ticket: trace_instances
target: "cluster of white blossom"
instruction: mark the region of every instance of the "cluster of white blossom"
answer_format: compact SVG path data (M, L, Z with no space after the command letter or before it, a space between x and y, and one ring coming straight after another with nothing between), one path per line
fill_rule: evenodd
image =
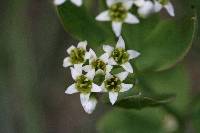
M137 24L140 22L137 16L132 14L129 10L131 9L133 5L137 7L137 11L140 17L146 18L148 16L153 13L159 12L162 8L165 8L169 14L171 16L175 16L174 12L174 8L172 4L169 0L106 0L106 2L108 9L99 14L96 18L97 21L112 21L112 27L113 31L118 38L121 34L122 24L124 23L133 24ZM82 0L69 0L73 3L78 6L81 6L82 4ZM66 0L54 0L55 5L59 5L63 4Z
M74 83L66 89L65 93L68 94L80 93L80 100L85 112L89 113L89 114L93 112L96 106L97 102L97 93L107 93L108 91L110 101L113 105L116 102L119 92L123 92L127 91L132 88L133 88L133 84L128 84L124 83L124 81L130 73L133 73L133 69L131 63L130 65L129 60L139 57L140 53L134 50L126 50L124 39L120 36L118 41L115 47L108 45L103 45L103 49L105 53L98 57L91 48L88 52L86 48L87 44L87 41L79 42L77 47L72 46L66 50L69 56L64 59L63 64L64 67L70 67L72 76ZM121 66L124 70L118 74L114 74L111 72L114 66ZM97 84L94 80L96 75L101 75L105 78L101 82Z

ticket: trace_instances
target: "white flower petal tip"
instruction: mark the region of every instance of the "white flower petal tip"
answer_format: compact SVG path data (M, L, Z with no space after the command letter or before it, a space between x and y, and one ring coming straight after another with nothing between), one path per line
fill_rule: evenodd
M103 45L103 50L107 53L108 53L110 57L111 54L114 49L112 46L107 45Z
M90 95L90 93L80 93L80 100L83 107L86 105L89 99Z
M109 92L109 98L112 105L115 105L113 104L117 101L118 93L119 92L114 92L113 91Z
M175 16L174 9L174 8L171 2L168 2L168 4L164 6L167 11L168 12L170 16L174 17Z
M108 53L106 53L102 54L99 58L101 60L106 63L108 62L109 57Z
M111 57L110 59L109 57L108 64L111 65L117 65L117 62Z
M75 47L73 45L71 46L67 49L67 53L70 54L71 52Z
M76 90L75 84L73 84L67 88L65 92L67 94L73 94L78 92L77 88Z
M116 48L121 48L125 49L125 42L123 38L121 37L123 36L120 36L116 46Z
M138 18L134 15L130 13L128 13L127 17L124 22L126 23L133 24L138 24L140 22Z
M124 1L123 5L126 9L127 10L131 9L132 5L133 7L134 1L132 0L126 0L128 1Z
M79 42L77 46L77 48L81 48L85 50L86 50L87 45L87 41L81 41L83 42Z
M98 21L110 21L111 20L109 15L109 11L104 11L98 15L95 19Z
M57 6L64 4L66 0L54 0L54 4Z
M142 6L138 9L138 13L141 17L146 18L147 17L154 12L154 4L150 1L146 1L143 6Z
M89 114L93 113L94 109L95 110L97 102L96 98L90 98L83 107L85 112Z
M95 75L95 69L92 69L89 71L88 72L86 75L86 76L89 80L93 80Z
M102 92L102 88L99 86L93 83L92 86L91 92Z
M83 66L83 71L88 72L93 69L91 65L87 65Z
M125 71L126 72L121 72L121 73L114 75L122 81L124 81L127 77L129 74L129 72Z
M122 83L121 85L122 87L120 91L120 92L124 92L130 90L132 87L133 89L133 84L126 84Z
M132 73L133 73L133 69L130 63L128 62L126 63L121 65L127 72Z
M127 51L129 55L129 59L131 59L136 58L140 56L140 53L134 50L127 50Z
M63 67L68 67L72 65L72 64L69 57L66 57L63 62Z
M82 0L71 0L71 2L77 6L81 6L82 4Z
M112 65L106 65L106 73L110 73L113 67Z
M69 68L71 69L71 74L73 79L76 80L78 76L82 75L82 69L77 66L74 66L74 69L73 67Z
M112 27L113 31L118 38L121 34L122 24L122 22L112 22Z

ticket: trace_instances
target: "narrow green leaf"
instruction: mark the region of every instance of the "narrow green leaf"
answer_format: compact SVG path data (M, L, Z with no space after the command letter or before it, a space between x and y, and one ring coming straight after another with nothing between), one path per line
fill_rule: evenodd
M163 105L173 101L175 99L175 95L172 95L160 96L156 98L152 97L148 97L140 95L136 95L138 96L132 96L126 97L116 102L115 106L129 109L141 109L147 107L154 107Z

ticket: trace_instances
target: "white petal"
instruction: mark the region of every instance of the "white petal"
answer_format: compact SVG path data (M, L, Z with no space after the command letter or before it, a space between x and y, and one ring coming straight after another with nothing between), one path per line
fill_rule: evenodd
M104 81L101 85L102 92L107 92L107 89L105 88L105 84Z
M123 36L120 36L118 41L116 45L116 48L121 48L125 49L125 42L122 37Z
M133 0L129 0L124 2L123 1L123 5L127 10L131 9L131 8L134 3L134 1Z
M144 2L146 3L138 9L138 13L141 17L145 18L150 15L150 14L154 12L154 6L152 2L150 1L146 1L148 2Z
M106 73L110 73L113 67L112 65L106 65Z
M110 101L112 104L112 105L117 101L118 93L119 92L115 92L111 91L109 93L109 97Z
M164 6L167 11L170 15L170 16L174 17L175 16L174 9L174 8L171 2L168 2L168 4Z
M154 0L154 10L155 12L159 12L162 8L162 5L156 0Z
M112 22L112 27L113 31L117 37L119 37L121 33L122 23L120 22Z
M90 95L90 93L80 93L80 100L83 107L86 105L89 99Z
M63 62L63 67L67 67L72 65L72 64L69 57L66 57Z
M59 5L64 4L65 0L54 0L54 4L57 5Z
M71 52L75 47L73 45L71 46L67 49L67 53L70 54Z
M115 0L106 0L106 3L108 7L110 7L117 1Z
M91 114L94 110L96 107L97 102L96 98L89 98L89 99L85 104L83 107L86 113Z
M126 72L121 72L121 73L114 75L122 81L124 81L127 77L129 73L130 72L128 72L124 71Z
M84 66L83 67L83 71L88 72L92 69L93 69L91 65L86 65Z
M106 73L105 77L106 81L108 79L110 79L114 76L109 73Z
M92 86L91 92L101 92L102 90L103 89L99 86L93 83Z
M134 3L137 7L140 7L144 5L146 1L144 0L135 0Z
M120 91L120 92L124 92L130 90L133 86L133 84L126 84L122 83L121 85L122 87Z
M108 62L109 57L108 53L106 53L102 54L99 58L101 60L106 63Z
M128 62L121 65L127 72L133 73L133 69L130 63Z
M117 63L112 56L110 59L109 57L108 64L111 65L117 65Z
M104 11L97 16L96 19L98 21L110 21L111 20L109 15L109 11L107 10L105 11Z
M139 23L139 19L134 15L130 13L128 13L126 18L124 22L127 23L131 24L135 24Z
M82 4L82 0L71 0L71 2L78 6L81 6Z
M86 76L89 80L93 80L95 75L95 69L91 69L86 75Z
M111 54L114 49L112 46L108 45L103 45L103 50L107 53L108 53L110 57Z
M136 57L140 56L140 53L134 50L127 50L127 51L129 55L129 59L138 58Z
M67 88L65 92L67 94L71 94L79 92L78 91L75 86L75 84L73 84Z
M91 59L97 59L96 53L91 49L89 50L90 58Z
M87 41L81 41L83 42L79 42L77 46L77 48L81 48L85 50L86 50L87 45Z
M82 70L71 67L70 70L71 68L71 74L73 79L76 80L77 78L78 77L82 75Z

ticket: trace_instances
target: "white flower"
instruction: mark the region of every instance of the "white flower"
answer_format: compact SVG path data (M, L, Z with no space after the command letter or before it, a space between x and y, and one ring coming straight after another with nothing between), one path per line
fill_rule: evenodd
M96 20L101 21L112 21L112 28L114 32L117 37L120 36L121 32L122 24L125 23L131 24L135 24L139 23L139 21L137 17L129 12L128 11L132 6L134 2L131 0L106 0L107 5L109 8L108 10L104 11L97 16L96 19Z
M135 0L134 3L138 8L138 11L137 11L140 16L144 18L145 18L150 15L150 14L154 12L154 4L149 0Z
M110 101L112 104L113 105L117 100L118 94L119 92L123 92L127 91L133 87L133 84L126 84L122 82L127 78L127 77L129 73L127 72L121 72L121 73L114 75L109 74L111 73L107 73L105 77L105 81L103 82L101 86L104 92L109 92L109 97Z
M89 65L87 65L83 67L85 69L83 70L87 72L90 71L92 69L94 69L97 75L98 74L104 74L108 73L112 70L113 66L112 65L108 65L109 56L108 53L106 53L102 54L98 59L95 53L91 48L88 53L89 55Z
M86 60L88 57L87 58L88 53L86 51L87 41L82 41L84 42L79 42L77 46L78 47L73 46L73 45L67 49L67 53L69 54L69 57L66 57L63 62L63 67L67 67L75 64L84 64Z
M174 9L173 5L172 4L169 0L154 0L154 4L155 2L154 6L154 10L155 12L159 12L162 8L165 8L169 14L171 16L175 16Z
M83 69L81 65L74 65L74 69L73 67L69 68L71 69L71 74L73 78L75 81L75 83L68 87L65 92L67 94L73 94L79 92L80 92L80 100L83 107L86 112L90 114L91 113L92 113L96 106L97 101L91 95L92 92L101 92L102 90L103 89L99 86L93 83L93 79L95 75L95 73L94 69L93 69L86 74L84 74L82 73L82 69Z
M71 2L77 6L81 6L82 4L82 0L70 0ZM60 5L64 4L66 0L54 0L54 4L56 5Z
M119 65L123 67L127 72L133 73L133 69L130 63L129 64L129 60L133 59L139 56L140 54L140 53L134 50L126 50L125 47L125 43L122 37L120 36L115 48L109 45L103 45L103 50L107 53L108 53L110 57L108 61L108 64L113 65Z

